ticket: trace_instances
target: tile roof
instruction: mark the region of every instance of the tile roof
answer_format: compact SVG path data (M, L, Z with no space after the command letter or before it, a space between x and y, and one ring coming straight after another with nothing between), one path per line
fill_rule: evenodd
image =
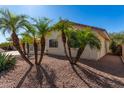
M106 30L102 28L91 26L78 23L70 21L68 21L78 26L83 27L89 27L95 31L96 31L102 36L106 39L110 40L110 37ZM63 21L67 21L65 20L60 20Z

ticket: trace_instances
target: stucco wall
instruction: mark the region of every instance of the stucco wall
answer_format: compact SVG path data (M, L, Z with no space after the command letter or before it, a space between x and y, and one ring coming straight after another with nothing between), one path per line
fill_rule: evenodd
M109 48L110 46L110 41L106 41L107 47L107 53L110 53L111 52Z
M60 35L60 33L56 32L52 32L49 38L48 36L46 39L46 49L45 49L47 53L52 54L60 55L64 55L64 50L62 41ZM49 40L51 39L57 39L58 43L58 47L56 48L50 48L49 45Z
M105 55L105 43L104 45L105 41L104 43L105 40L102 36L98 34L99 33L94 31L94 33L100 41L101 42L101 46L100 50L96 49L92 49L91 51L93 52L91 53L96 55L95 57L93 54L93 57L97 60L98 59Z
M101 36L100 38L101 44L101 48L99 52L98 53L98 58L100 58L106 54L105 43L105 38L104 40Z
M63 43L61 39L60 33L56 32L52 32L50 37L47 37L46 40L46 52L49 54L61 55L64 56L65 55L63 45ZM81 58L90 59L96 60L100 58L106 54L105 43L106 42L104 38L100 36L97 32L94 32L94 35L95 33L100 40L101 42L101 49L100 50L94 49L92 49L87 45L82 55L81 54ZM49 48L49 41L50 39L54 39L58 40L58 48ZM71 49L72 53L72 56L75 56L76 55L77 49Z
M81 57L82 58L86 59L97 60L98 58L98 50L96 49L92 49L87 45Z

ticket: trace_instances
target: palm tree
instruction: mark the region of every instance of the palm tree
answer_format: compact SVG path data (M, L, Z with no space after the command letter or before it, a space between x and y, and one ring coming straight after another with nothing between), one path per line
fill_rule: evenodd
M78 40L79 44L79 49L78 47L77 55L76 55L74 63L77 63L79 61L80 57L84 50L87 44L88 45L89 45L91 49L97 48L95 49L100 49L101 45L100 41L97 37L96 34L95 36L91 28L85 28L81 30L76 30L76 34L77 32L76 36Z
M24 39L21 39L20 41L21 45L19 46L22 46L22 49L25 55L26 55L26 52L25 43Z
M21 42L23 50L25 54L25 56L26 54L28 58L29 56L29 52L30 52L29 48L29 44L32 44L33 40L32 42L32 39L27 32L24 32L20 34L21 36Z
M54 29L58 31L61 31L62 35L62 40L64 48L65 54L71 64L76 64L80 58L81 54L83 53L84 49L87 46L85 45L89 45L91 48L95 48L100 49L100 44L101 44L99 39L92 33L92 29L90 28L86 28L79 30L78 28L77 30L73 28L74 23L73 25L73 23L68 21L69 20L61 20L61 21L54 25L53 28ZM71 49L73 46L71 45L76 45L75 49L76 48L78 48L77 53L75 58L72 57Z
M41 84L42 82L41 78L42 78L40 70L41 68L41 62L43 58L45 47L45 38L46 36L49 32L51 28L49 24L51 21L47 18L41 18L39 19L33 19L34 23L35 24L26 24L27 31L28 33L28 37L31 37L33 40L34 51L35 57L35 64L37 72L37 79L38 79ZM38 46L39 48L38 44L40 43L40 49L41 47L40 52L40 56L38 59Z
M34 52L35 56L35 63L39 65L39 63L40 65L43 57L43 56L45 48L45 38L48 34L49 32L50 34L50 28L51 30L50 24L51 20L47 18L42 18L36 19L32 18L34 22L34 24L26 24L28 35L29 36L33 39ZM38 42L40 45L40 49L41 47L40 52L40 57L38 61Z
M32 24L27 23L26 25L25 23L26 29L26 30L28 34L26 34L26 36L31 38L33 42L34 51L35 59L35 64L39 64L37 63L38 61L38 39L37 41L38 37L37 34L38 36L38 32L34 25Z
M20 31L18 30L25 27L25 23L29 22L27 20L27 16L23 15L16 15L12 14L9 10L3 9L1 9L0 12L0 29L4 35L7 31L10 35L11 34L12 39L14 47L16 48L22 57L28 64L32 66L33 65L30 61L25 55L23 51L22 51L19 43L19 39L17 33Z
M37 31L37 35L40 40L40 49L41 47L40 51L41 49L40 53L40 57L38 63L39 64L41 64L42 59L44 54L45 46L45 40L46 34L47 36L49 32L50 33L51 28L50 24L51 20L47 18L41 18L37 19L33 19L35 23L34 25L36 28L38 32Z
M71 49L71 47L75 47L78 48L76 56L74 59L71 59L74 64L75 64L79 61L80 57L82 54L87 44L88 45L89 45L91 49L96 48L96 49L100 49L101 44L99 39L96 37L98 36L96 36L92 33L92 29L90 28L84 28L80 30L79 29L75 30L71 29L73 30L68 30L65 32L66 34L67 39L68 37L69 45L68 45ZM72 45L77 45L75 46Z
M60 33L61 31L61 36L63 44L65 54L69 61L72 63L72 60L70 59L72 59L70 47L68 47L69 54L68 56L67 50L67 46L65 46L69 44L70 43L66 41L68 41L66 35L65 36L65 31L66 31L72 28L73 24L74 23L72 23L67 20L62 20L60 17L60 21L56 24L54 25L52 29L55 30L59 31ZM66 45L66 43L67 43L67 44Z

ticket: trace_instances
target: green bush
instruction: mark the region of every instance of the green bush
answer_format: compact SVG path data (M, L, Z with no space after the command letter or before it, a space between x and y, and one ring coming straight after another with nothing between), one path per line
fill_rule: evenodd
M112 39L111 45L110 43L110 48L113 54L121 56L119 55L122 55L122 46L118 44L114 41Z
M9 55L2 53L0 53L0 72L6 70L7 70L15 65L16 61L15 57L11 56L13 55Z
M112 40L111 45L110 43L110 48L113 54L115 54L117 47L117 43L116 42Z
M69 40L71 48L79 48L80 47L80 43L78 39L77 34L76 32L72 32L70 36L70 40Z
M0 48L4 49L5 50L12 50L13 44L12 42L2 42L4 43L0 43Z
M13 46L13 43L11 42L2 42L4 43L0 43L0 47L6 47Z

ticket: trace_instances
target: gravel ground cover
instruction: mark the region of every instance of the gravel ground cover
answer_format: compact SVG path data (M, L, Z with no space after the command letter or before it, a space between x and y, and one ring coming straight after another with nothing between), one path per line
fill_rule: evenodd
M0 73L0 87L6 88L11 87L17 87L17 86L23 78L24 80L20 87L25 88L36 88L40 87L47 88L56 88L54 87L61 88L73 88L94 87L124 87L124 79L123 77L119 77L103 71L99 70L94 67L89 66L85 64L79 63L73 67L69 64L69 63L65 58L61 58L49 56L45 55L43 59L42 65L40 68L39 72L41 77L40 80L36 78L37 72L35 65L24 79L23 77L28 70L29 68L28 64L25 63L24 60L19 57L17 57L18 60L16 66L14 67L15 68L8 71ZM31 59L33 63L34 58L32 57ZM84 61L86 61L85 59Z

